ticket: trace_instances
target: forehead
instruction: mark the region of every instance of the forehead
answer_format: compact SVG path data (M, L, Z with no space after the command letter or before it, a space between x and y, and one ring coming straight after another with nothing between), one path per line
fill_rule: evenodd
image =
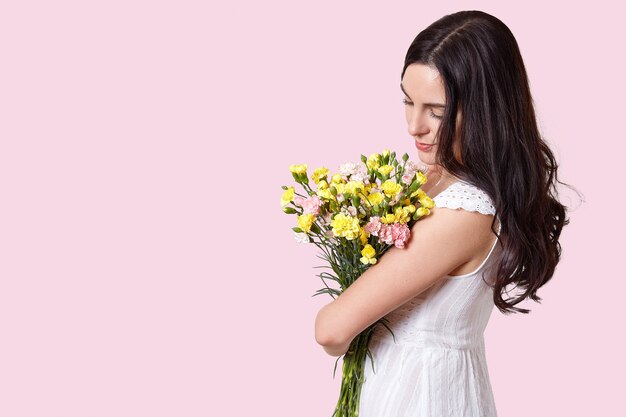
M438 71L433 67L421 64L411 64L406 69L401 84L401 86L409 97L422 99L426 101L437 101L443 103L445 102L445 91L442 77Z

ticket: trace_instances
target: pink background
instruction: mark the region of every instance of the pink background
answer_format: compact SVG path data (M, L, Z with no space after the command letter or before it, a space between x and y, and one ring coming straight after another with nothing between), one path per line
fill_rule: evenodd
M388 148L417 157L404 118L399 78L406 50L416 34L442 15L464 9L482 9L502 19L516 36L526 62L541 128L560 162L560 178L584 194L585 204L565 188L571 222L562 235L563 257L552 280L538 292L544 303L525 302L531 315L504 316L495 309L486 334L489 367L499 416L611 416L623 413L624 342L622 336L624 277L618 245L624 232L618 169L623 167L624 64L615 57L623 52L624 17L608 0L562 8L545 1L504 5L499 2L356 2L234 2L217 7L214 2L166 1L4 2L0 8L0 416L331 416L338 394L340 371L332 378L333 361L314 340L314 315L331 297L311 297L321 285L316 247L296 244L291 233L296 218L280 212L281 185L291 184L289 164L325 165L335 171L341 163Z

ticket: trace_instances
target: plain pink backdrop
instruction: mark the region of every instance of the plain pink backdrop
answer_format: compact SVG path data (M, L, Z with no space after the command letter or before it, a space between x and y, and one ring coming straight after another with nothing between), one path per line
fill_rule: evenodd
M314 315L331 297L311 297L321 285L316 247L296 244L290 230L296 219L280 212L280 186L292 183L288 165L300 163L337 169L339 164L387 148L416 155L404 118L399 78L406 50L417 33L445 14L464 9L481 9L502 19L515 34L527 66L541 129L560 162L560 178L584 194L585 204L565 188L571 221L562 234L563 257L552 280L539 291L543 304L525 302L531 315L504 316L495 309L486 333L488 361L499 416L613 416L623 413L624 344L622 327L624 282L620 246L625 229L620 207L623 133L624 63L615 57L623 52L624 16L608 0L589 3L503 2L298 2L280 1L215 3L186 1L4 2L0 9L0 416L331 416L338 393L341 369L333 380L334 359L314 341Z

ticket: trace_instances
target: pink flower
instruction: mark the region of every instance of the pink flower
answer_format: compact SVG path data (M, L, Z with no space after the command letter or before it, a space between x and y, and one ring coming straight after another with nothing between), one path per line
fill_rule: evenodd
M392 244L399 248L404 248L405 245L410 235L410 230L406 223L395 223L391 224L382 224L378 233L379 240L387 244Z
M349 207L343 206L340 211L344 214L348 216L356 217L357 215L357 211L356 207L352 206L347 206Z
M380 217L376 216L372 216L374 217L371 217L368 223L364 226L364 230L368 233L375 236L378 236L379 231L381 228L382 223L380 221Z
M390 224L381 224L380 229L378 232L378 236L379 240L380 241L387 244L393 244L393 241L392 228Z
M406 172L402 175L401 180L403 184L409 185L411 184L413 179L415 175L415 173Z
M308 214L319 215L319 208L323 203L320 198L316 195L314 195L305 199L299 196L295 197L293 203L303 208L303 214Z
M319 215L319 210L322 204L322 202L319 196L315 195L306 199L303 204L304 214L308 214Z
M406 223L397 224L399 223L394 223L391 228L392 230L391 232L395 246L399 248L403 248L408 240L410 235L410 229Z

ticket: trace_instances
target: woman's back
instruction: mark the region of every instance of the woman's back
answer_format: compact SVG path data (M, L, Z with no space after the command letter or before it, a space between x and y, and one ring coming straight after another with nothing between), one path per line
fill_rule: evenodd
M424 415L431 417L443 416L492 417L497 415L487 368L483 334L494 306L492 289L488 284L489 272L496 264L501 250L495 239L489 254L475 270L467 274L454 276L448 275L410 301L385 316L396 338L383 326L377 326L369 346L374 360L374 373L369 357L366 364L364 384L361 392L360 417L394 417ZM434 198L435 206L477 212L487 215L495 215L495 209L485 192L465 182L461 181L452 184Z

